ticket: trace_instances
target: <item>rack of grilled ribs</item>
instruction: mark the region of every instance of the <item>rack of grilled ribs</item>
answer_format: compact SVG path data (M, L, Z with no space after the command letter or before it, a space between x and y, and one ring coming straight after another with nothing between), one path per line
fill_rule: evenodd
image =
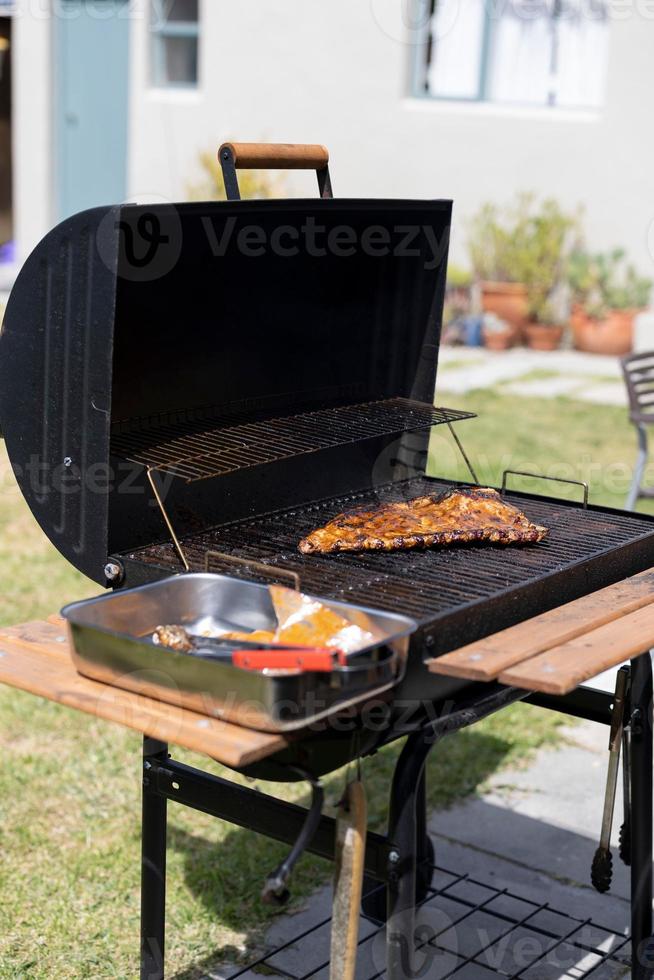
M506 502L496 490L489 488L469 487L452 489L440 494L423 496L406 501L383 504L376 508L342 513L322 527L315 530L299 542L299 550L305 554L371 550L387 551L478 542L489 542L503 545L540 542L547 534L547 529L533 523L517 508Z

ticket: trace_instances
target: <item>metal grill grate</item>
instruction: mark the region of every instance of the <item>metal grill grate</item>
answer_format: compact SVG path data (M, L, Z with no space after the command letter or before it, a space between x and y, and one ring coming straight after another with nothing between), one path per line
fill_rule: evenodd
M421 907L427 927L420 951L427 961L432 953L432 964L424 975L442 980L479 980L501 977L517 980L548 976L595 977L609 980L630 975L629 936L614 929L572 915L463 874L432 867L433 877L431 890ZM256 961L227 975L228 980L240 980L266 972L290 980L323 980L328 975L330 918L324 918ZM386 975L383 966L384 945L383 930L365 926L360 931L357 977L363 980L381 980Z
M190 535L181 542L192 571L205 571L207 551L263 562L298 573L301 587L306 591L404 613L430 625L462 607L533 586L544 609L566 600L559 586L549 594L542 580L569 571L571 567L594 558L599 584L584 575L585 592L621 577L616 556L619 548L647 540L644 568L650 565L654 522L640 515L585 509L542 498L507 495L507 499L523 510L530 519L551 529L548 537L535 547L511 548L465 546L391 553L368 553L302 556L297 549L298 539L345 509L439 492L449 486L446 482L420 477L337 499L331 499ZM133 553L133 558L178 572L181 562L172 544L162 542ZM535 614L513 602L513 619ZM622 577L643 569L636 567L622 571ZM225 568L227 574L239 574L236 570Z
M114 455L190 482L221 475L250 467L377 437L404 433L474 417L473 413L435 407L416 401L398 398L337 407L274 418L232 415L203 421L183 421L112 434L112 451Z

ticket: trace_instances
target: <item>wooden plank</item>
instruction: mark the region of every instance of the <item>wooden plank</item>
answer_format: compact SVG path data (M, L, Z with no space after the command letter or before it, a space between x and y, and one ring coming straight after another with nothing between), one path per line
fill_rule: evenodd
M654 646L654 605L650 605L601 627L586 633L535 657L524 661L501 673L499 679L503 683L528 690L559 695L568 693L592 677L648 650Z
M519 663L647 606L654 602L654 568L518 624L442 656L428 661L429 670L434 673L478 681L488 681L496 679L506 670Z
M39 652L46 648L50 656L66 661L70 661L70 654L68 648L67 626L63 620L56 624L49 621L34 621L10 627L0 627L0 646L6 641L18 642Z
M52 641L62 633L56 625L45 623L30 623L20 627L6 628L0 631L0 682L109 721L115 722L166 742L170 742L207 755L229 766L238 768L272 755L287 745L290 740L282 735L253 731L141 695L90 680L77 674L65 643Z

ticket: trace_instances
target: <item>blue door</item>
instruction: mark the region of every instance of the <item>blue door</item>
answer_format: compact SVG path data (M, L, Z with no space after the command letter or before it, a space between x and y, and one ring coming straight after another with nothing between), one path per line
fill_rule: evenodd
M55 114L55 143L57 147L57 178L58 208L60 219L88 207L122 202L126 194L126 177L128 86L129 0L60 0L57 19L56 69L58 110Z

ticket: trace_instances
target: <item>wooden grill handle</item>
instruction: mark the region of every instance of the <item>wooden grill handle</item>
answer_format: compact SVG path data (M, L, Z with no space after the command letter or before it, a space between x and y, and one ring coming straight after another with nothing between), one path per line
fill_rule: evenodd
M236 169L308 169L321 170L328 166L329 160L329 153L326 147L318 144L257 143L227 142L222 144L219 150L219 160L223 161L223 155L226 151L231 154Z

